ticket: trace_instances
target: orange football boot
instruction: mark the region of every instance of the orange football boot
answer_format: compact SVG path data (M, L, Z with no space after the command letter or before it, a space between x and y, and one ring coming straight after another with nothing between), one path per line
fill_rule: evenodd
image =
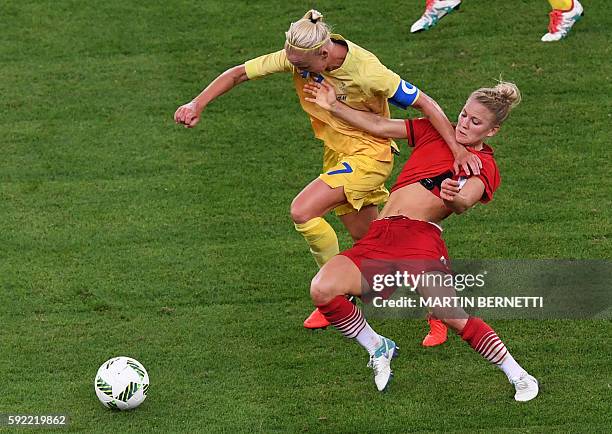
M440 345L447 341L447 327L443 322L436 318L428 314L427 322L428 321L430 327L430 331L425 337L422 343L423 346L428 347L432 347Z
M320 311L317 307L304 322L304 327L308 329L318 329L325 328L331 325L331 324Z

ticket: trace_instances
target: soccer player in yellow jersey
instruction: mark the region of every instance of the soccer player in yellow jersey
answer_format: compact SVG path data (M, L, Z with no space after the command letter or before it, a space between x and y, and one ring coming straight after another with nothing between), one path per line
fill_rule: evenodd
M319 267L339 252L338 240L333 229L322 217L333 209L356 241L367 232L369 225L378 215L378 206L386 201L389 194L384 184L392 171L394 142L389 139L376 137L352 126L305 99L303 87L310 79L319 82L326 80L338 90L338 99L353 108L389 117L388 100L404 108L411 106L421 111L445 139L454 155L456 167L462 166L467 172L479 173L481 161L456 143L454 131L444 113L434 101L415 86L401 79L399 75L388 69L371 53L338 35L332 33L319 12L311 9L303 18L292 24L286 34L286 41L283 49L248 61L244 64L229 69L218 77L190 102L179 107L174 116L176 122L187 127L195 127L205 107L216 98L242 82L282 72L291 74L302 108L309 115L315 136L324 142L323 173L304 188L293 200L290 211L296 229L305 239ZM304 323L306 328L318 328L330 325L317 309Z

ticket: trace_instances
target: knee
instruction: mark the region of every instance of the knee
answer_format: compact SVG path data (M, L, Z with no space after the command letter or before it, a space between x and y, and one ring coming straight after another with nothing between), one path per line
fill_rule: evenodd
M320 277L319 273L312 279L310 289L310 295L314 305L317 306L324 305L330 302L334 298L335 294L334 288L328 283Z
M313 216L311 211L309 210L296 198L293 201L290 208L290 214L292 219L294 223L300 224L305 223L310 220L317 216Z

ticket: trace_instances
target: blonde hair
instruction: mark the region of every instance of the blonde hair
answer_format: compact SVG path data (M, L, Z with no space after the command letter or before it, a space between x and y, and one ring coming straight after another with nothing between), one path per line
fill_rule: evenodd
M285 48L290 50L309 51L315 52L315 54L319 54L320 48L330 41L331 33L331 28L323 20L323 15L318 11L311 9L304 15L302 19L292 23L286 33L286 39Z
M514 83L501 81L493 88L481 88L473 92L470 97L482 104L495 116L496 122L500 126L508 117L511 110L521 102L521 94L518 88Z

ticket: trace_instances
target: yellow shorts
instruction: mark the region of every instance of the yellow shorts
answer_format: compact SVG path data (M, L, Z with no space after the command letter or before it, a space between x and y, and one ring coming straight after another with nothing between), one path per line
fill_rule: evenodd
M363 206L384 204L390 194L384 184L391 173L393 166L393 161L387 162L382 162L363 155L344 155L324 146L323 173L318 177L332 188L343 187L347 202L335 208L335 213L339 216L359 211Z

